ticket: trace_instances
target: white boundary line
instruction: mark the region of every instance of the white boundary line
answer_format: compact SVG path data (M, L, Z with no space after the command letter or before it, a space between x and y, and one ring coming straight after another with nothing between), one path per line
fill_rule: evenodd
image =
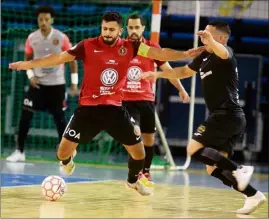
M106 182L119 181L117 180L94 180L92 181L84 181L70 182L66 182L66 184L78 184L76 183L80 184L93 183L98 183L102 182L102 183ZM10 188L17 188L26 187L30 187L41 186L41 184L32 184L30 185L26 185L10 186L1 186L1 189Z

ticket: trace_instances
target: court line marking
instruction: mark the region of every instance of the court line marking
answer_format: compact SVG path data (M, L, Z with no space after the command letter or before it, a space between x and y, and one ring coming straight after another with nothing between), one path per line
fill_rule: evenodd
M90 184L94 183L107 182L115 181L119 181L117 180L96 180L92 181L84 181L72 182L68 183L68 182L65 184L81 184L92 183ZM1 189L8 188L15 188L26 187L30 187L41 186L41 184L34 184L30 185L25 185L11 186L7 186L1 187Z
M82 181L66 183L67 184L88 184L100 183L115 182L125 182L125 180L97 180L95 181ZM1 189L21 188L26 187L35 187L39 186L40 187L42 185L36 184L33 185L25 185L13 186L9 186L1 187ZM198 186L192 185L188 185L188 187L192 187L204 189L222 190L228 190L228 188L222 188L210 187ZM186 185L170 184L157 184L155 185L166 186L179 186L183 187ZM263 194L268 195L269 193L267 192L263 192Z

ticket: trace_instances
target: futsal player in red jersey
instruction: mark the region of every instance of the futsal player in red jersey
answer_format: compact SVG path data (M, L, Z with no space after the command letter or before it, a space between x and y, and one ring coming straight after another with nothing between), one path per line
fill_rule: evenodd
M141 139L140 130L136 128L131 120L127 111L122 105L122 89L126 81L126 74L129 63L135 55L148 56L151 58L173 60L183 59L195 56L201 53L205 48L198 48L182 52L169 49L162 49L150 47L138 41L133 42L119 38L123 31L121 24L122 18L120 14L116 12L109 12L103 15L101 26L101 35L95 38L91 38L83 40L66 52L52 54L42 58L29 61L11 63L8 68L19 70L26 70L31 68L57 65L77 59L83 61L84 73L79 100L79 105L75 110L67 125L60 143L57 150L57 156L60 161L60 170L66 174L71 175L75 169L75 165L73 159L76 153L76 148L79 143L86 143L102 130L106 131L115 139L122 143L130 155L128 162L129 171L127 181L127 186L137 191L142 195L149 195L153 194L152 184L144 175L138 173L143 169L145 157L144 145Z
M145 159L143 173L149 180L151 180L150 169L155 150L154 146L156 126L155 125L155 95L153 89L153 83L149 80L140 79L143 72L152 71L156 70L154 64L156 64L162 71L173 70L168 62L155 60L140 56L136 56L131 61L128 67L127 74L127 80L123 92L124 94L123 103L131 117L135 120L136 124L140 127L142 139L145 147ZM133 14L128 17L127 22L128 40L133 41L139 41L153 47L160 48L159 44L153 42L144 38L143 34L145 30L145 22L142 16L138 14ZM189 102L189 96L178 79L170 79L170 81L178 91L180 97L184 103Z

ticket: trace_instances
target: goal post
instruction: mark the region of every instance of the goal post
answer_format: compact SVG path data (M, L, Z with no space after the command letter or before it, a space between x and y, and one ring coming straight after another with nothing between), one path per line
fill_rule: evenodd
M155 115L156 127L159 134L162 145L164 149L166 158L170 165L169 167L163 166L159 166L153 165L153 169L155 168L159 169L164 167L170 170L184 170L188 168L190 164L191 160L190 156L188 154L185 161L182 166L177 166L175 163L172 155L166 138L163 129L157 112L155 110ZM151 34L151 41L156 42L154 43L159 43L159 39L161 24L161 16L162 0L152 0L152 11ZM192 76L191 84L190 105L189 111L188 134L188 142L191 140L193 132L194 107L196 79L196 75ZM198 35L195 33L199 31L200 17L200 4L199 0L197 0L195 4L195 16L194 33L193 31L194 37L193 48L198 48Z

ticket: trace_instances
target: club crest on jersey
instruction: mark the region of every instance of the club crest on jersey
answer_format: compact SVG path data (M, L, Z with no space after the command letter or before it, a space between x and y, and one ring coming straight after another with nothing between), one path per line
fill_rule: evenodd
M118 79L118 73L115 69L109 68L107 69L105 69L101 74L100 79L102 83L106 86L112 86L117 83Z
M206 128L204 125L200 125L197 130L198 133L202 133L205 132Z
M53 42L54 45L58 45L59 44L59 40L58 39L54 39Z
M142 72L141 68L140 68L136 66L133 66L129 68L127 72L127 76L129 81L140 81L141 79Z
M127 48L126 48L123 46L121 46L118 51L119 53L119 55L123 56L127 54Z

